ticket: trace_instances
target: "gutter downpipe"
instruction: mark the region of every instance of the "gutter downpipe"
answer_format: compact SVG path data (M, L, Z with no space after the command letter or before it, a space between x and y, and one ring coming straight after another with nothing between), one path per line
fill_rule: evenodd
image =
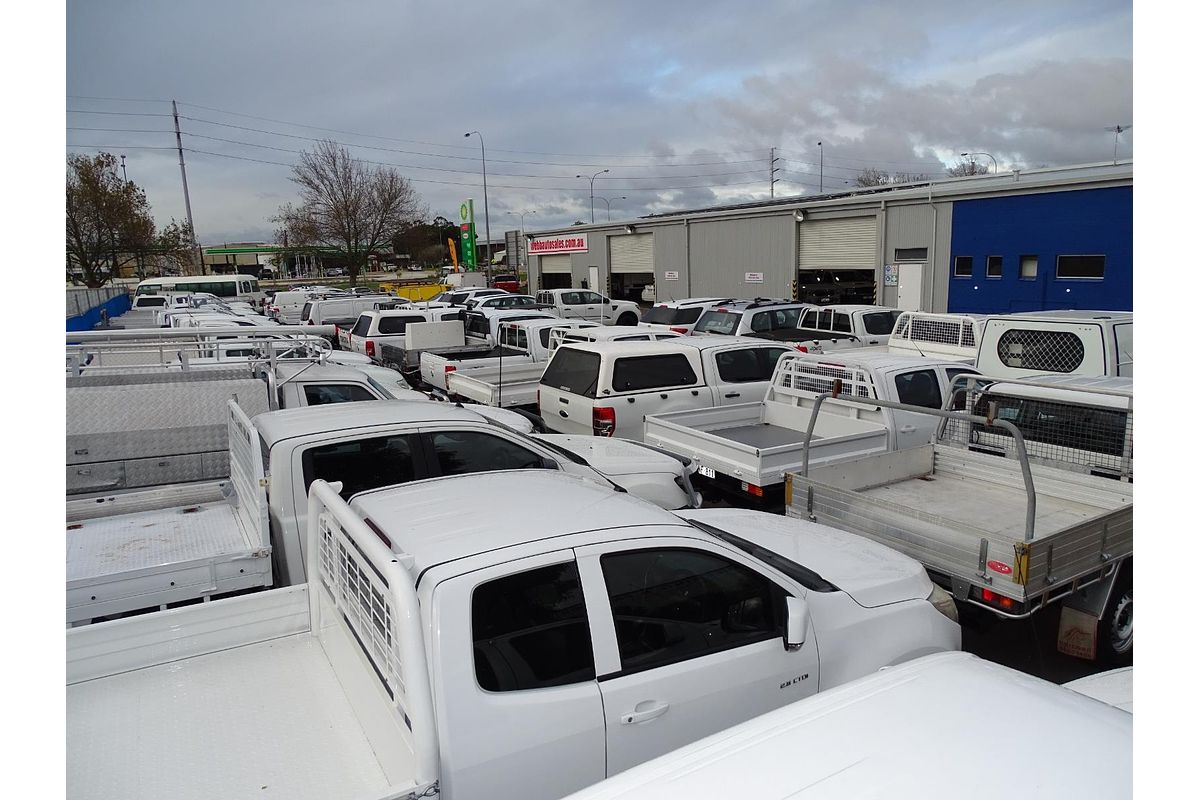
M930 247L930 257L928 261L928 268L931 274L931 280L927 282L929 286L928 301L928 306L925 311L934 312L934 277L936 273L938 214L938 210L932 200L932 192L933 184L931 181L928 185L928 193L927 202L932 212L932 223Z
M683 222L685 237L685 246L684 250L685 262L685 267L687 276L686 283L686 297L693 297L691 288L692 284L691 278L690 255L690 218L684 217Z
M880 197L880 219L879 254L879 264L876 281L878 287L875 300L878 305L884 305L883 297L885 289L884 280L884 273L886 268L887 236L887 212L886 199Z

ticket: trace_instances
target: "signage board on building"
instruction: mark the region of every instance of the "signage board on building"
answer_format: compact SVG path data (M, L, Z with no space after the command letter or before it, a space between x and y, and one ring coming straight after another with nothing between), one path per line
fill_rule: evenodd
M758 272L747 272L744 279L746 283L764 283L764 273Z
M896 264L886 264L884 267L884 286L899 286L899 266Z
M679 280L679 271L666 271L664 274L664 279L670 281Z
M540 237L533 237L529 239L528 251L529 255L540 255L588 252L587 233L578 233L580 234Z

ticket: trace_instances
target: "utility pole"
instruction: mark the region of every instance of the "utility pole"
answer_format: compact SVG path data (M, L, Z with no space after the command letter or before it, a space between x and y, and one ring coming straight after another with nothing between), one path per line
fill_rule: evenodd
M174 127L185 202L185 208L191 241L191 247L193 263L196 268L196 274L205 274L202 257L198 257L198 246L195 236L195 230L190 202L190 197L188 189L185 164L176 101L172 99L172 114L174 122Z
M770 197L774 199L774 185L780 180L775 177L779 170L775 165L780 159L775 156L776 147L771 147L769 159L769 175Z
M126 156L123 154L120 155L121 163L121 168L124 182L128 183L128 181L125 163Z
M819 192L823 194L823 142L818 140L817 144L820 156L819 160L820 164L819 175Z

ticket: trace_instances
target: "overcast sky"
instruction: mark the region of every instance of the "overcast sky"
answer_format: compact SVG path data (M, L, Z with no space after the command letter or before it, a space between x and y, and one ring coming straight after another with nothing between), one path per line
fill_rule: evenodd
M569 2L379 2L67 0L67 151L125 153L128 177L143 186L160 222L185 216L168 101L178 99L194 218L202 243L272 239L271 215L295 196L287 165L317 137L335 138L364 160L395 164L415 185L431 214L452 218L462 198L475 198L480 237L484 226L479 141L462 133L478 129L486 139L492 238L519 226L515 212L526 211L526 231L590 219L587 175L609 168L595 182L596 221L619 218L768 196L768 147L784 158L776 195L817 193L823 149L825 191L843 189L863 167L941 175L963 150L992 153L1003 168L1099 162L1113 158L1113 136L1104 127L1132 123L1132 11L1130 1L888 2ZM1133 131L1122 134L1120 157L1132 156Z

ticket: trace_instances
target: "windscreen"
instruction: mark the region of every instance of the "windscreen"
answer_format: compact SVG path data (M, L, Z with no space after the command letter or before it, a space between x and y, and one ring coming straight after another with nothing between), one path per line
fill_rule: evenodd
M646 323L672 325L687 325L696 322L703 312L703 308L698 306L689 308L673 308L665 306L656 306L643 314L641 321Z
M543 374L540 383L568 393L590 398L595 398L600 362L600 354L567 348L559 348Z
M708 311L701 316L694 329L698 333L707 333L731 335L737 330L742 314L722 311Z

